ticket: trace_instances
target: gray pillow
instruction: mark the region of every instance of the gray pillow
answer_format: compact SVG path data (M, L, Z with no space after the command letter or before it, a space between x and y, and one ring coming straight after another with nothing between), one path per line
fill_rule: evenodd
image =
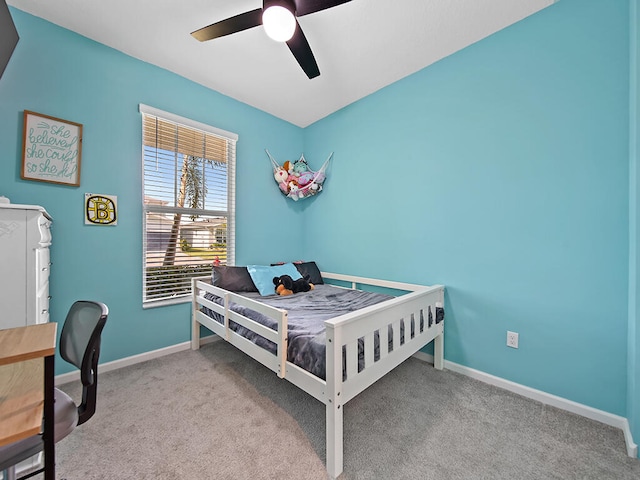
M319 269L314 261L298 263L294 264L304 279L309 274L309 282L316 285L319 285L324 283Z
M238 292L256 292L258 291L246 267L234 266L214 266L212 273L212 281L213 285L227 290Z

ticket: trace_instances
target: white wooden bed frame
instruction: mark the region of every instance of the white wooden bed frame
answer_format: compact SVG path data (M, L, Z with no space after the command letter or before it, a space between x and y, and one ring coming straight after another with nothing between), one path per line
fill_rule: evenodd
M396 298L325 321L326 329L326 381L287 361L287 311L269 306L236 293L212 286L209 276L192 279L192 329L191 346L194 351L200 347L200 324L210 330L326 405L326 464L330 478L337 478L343 470L343 405L429 343L434 340L434 368L443 369L444 321L436 323L436 308L444 305L444 286L426 286L322 272L323 279L350 282L352 288L365 285L401 290L410 292ZM228 328L231 320L259 334L277 345L276 356ZM250 308L272 318L278 325L277 332L229 309L230 302ZM358 338L364 338L364 368L358 373ZM224 326L199 310L206 307L224 316ZM380 359L374 362L374 331L379 331ZM219 305L204 298L204 292L209 292L224 299L224 305ZM400 319L405 319L405 342L400 346ZM346 378L343 382L342 346L346 346ZM388 324L393 328L392 352L388 347ZM415 326L413 338L408 338L411 334L410 320L413 316ZM433 323L429 327L428 316L429 307L433 316ZM420 331L421 313L424 320L424 329Z

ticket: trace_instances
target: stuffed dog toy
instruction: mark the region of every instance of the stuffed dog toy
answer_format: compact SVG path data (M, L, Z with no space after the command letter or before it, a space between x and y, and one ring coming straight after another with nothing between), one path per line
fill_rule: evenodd
M303 278L293 280L291 276L287 275L281 275L283 276L273 278L273 282L275 287L275 292L279 295L283 296L290 295L301 292L306 292L314 289L314 285L309 282L309 275L307 275Z

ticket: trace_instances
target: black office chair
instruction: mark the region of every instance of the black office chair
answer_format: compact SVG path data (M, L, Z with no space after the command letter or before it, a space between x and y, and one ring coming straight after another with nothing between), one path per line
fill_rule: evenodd
M92 417L96 409L98 365L101 335L108 316L108 307L103 303L92 301L76 301L70 309L65 320L60 339L60 354L63 359L80 369L80 376L83 387L82 402L77 406L67 394L56 388L54 392L55 403L54 405L55 415L54 439L56 443L71 433L76 426L84 423ZM15 480L15 465L20 462L29 458L43 450L42 435L36 435L0 448L0 469L3 473L3 480ZM28 478L44 470L40 469L23 477Z

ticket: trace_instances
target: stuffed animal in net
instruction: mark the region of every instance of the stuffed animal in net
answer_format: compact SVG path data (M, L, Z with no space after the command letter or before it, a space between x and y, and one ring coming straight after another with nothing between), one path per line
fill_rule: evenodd
M332 157L332 152L318 171L312 171L303 155L295 162L286 160L281 167L266 149L266 152L272 162L274 179L278 185L282 194L295 201L315 195L322 191L325 178L325 172L328 166L329 161Z
M303 278L293 280L291 276L287 275L283 275L278 277L274 277L273 281L275 288L275 292L279 295L283 296L290 295L301 292L307 292L314 289L314 285L309 282L310 277L308 274Z

